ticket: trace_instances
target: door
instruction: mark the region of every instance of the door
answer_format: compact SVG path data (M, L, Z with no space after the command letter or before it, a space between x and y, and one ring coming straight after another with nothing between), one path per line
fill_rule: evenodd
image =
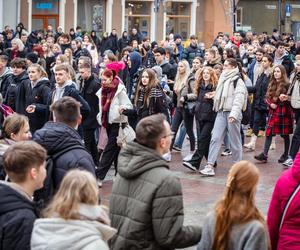
M33 15L32 18L32 30L42 30L40 29L46 30L48 25L51 25L55 30L59 23L59 16L57 15L49 16L51 15Z

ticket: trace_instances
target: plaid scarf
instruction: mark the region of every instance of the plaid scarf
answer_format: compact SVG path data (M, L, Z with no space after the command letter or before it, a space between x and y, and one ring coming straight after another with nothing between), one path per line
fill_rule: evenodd
M114 78L109 86L105 85L102 86L101 101L102 112L101 117L101 122L103 127L107 128L108 118L109 111L111 103L115 95L118 88L119 82L118 78Z

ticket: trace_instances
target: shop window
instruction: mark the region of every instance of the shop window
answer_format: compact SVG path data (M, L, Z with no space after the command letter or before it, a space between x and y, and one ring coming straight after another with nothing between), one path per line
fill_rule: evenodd
M81 27L84 31L86 31L90 32L91 30L95 30L98 34L102 34L105 30L105 1L103 0L78 0L78 6L77 25Z
M192 3L178 2L166 2L166 19L167 17L166 24L166 35L172 33L176 34L180 34L183 38L185 40L189 37L190 27L191 4Z
M151 11L151 2L129 1L127 1L125 5L125 29L130 33L131 29L136 27L138 31L144 36L150 36Z

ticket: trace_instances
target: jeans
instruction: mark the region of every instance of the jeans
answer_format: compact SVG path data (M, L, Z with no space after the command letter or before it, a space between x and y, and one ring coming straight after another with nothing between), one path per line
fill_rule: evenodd
M119 131L119 125L118 123L114 123L112 124L108 124L107 129L108 141L102 153L99 165L96 171L96 175L98 179L103 180L104 180L106 175L110 168L113 162L115 164L115 168L117 171L117 159L119 154L120 148L117 144L117 138Z
M225 134L223 142L224 142L225 150L230 150L230 144L229 133L227 129L226 130L226 134Z
M179 134L176 138L174 145L179 147L182 148L183 144L186 134L186 129L183 123L182 123L180 127Z
M209 149L211 137L211 133L214 126L214 122L206 121L196 121L197 125L197 136L198 134L197 141L197 148L190 161L188 162L198 169L201 163L203 157L209 158L208 157Z
M230 124L228 120L230 112L219 111L216 118L212 132L212 137L210 141L209 151L207 163L211 165L214 165L217 159L219 151L221 147L222 141L223 141L227 130L228 130L229 137L232 154L232 158L234 163L242 160L242 147L241 136L240 131L241 125L242 113L239 118L239 119Z
M172 150L176 136L177 133L181 123L184 122L184 125L186 129L186 131L190 139L190 150L193 151L195 150L195 137L193 131L193 122L194 116L186 113L183 108L179 107L177 107L175 113L172 124L171 129L173 133L174 131L174 136L171 145L170 150Z

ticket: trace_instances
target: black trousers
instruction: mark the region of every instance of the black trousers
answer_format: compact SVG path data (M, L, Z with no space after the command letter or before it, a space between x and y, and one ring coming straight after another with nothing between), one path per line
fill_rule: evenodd
M196 120L197 126L197 148L190 161L188 162L192 164L192 165L198 169L199 169L203 156L207 159L209 151L209 147L211 138L211 133L214 126L214 122L206 121L200 121Z
M118 123L114 123L112 124L108 124L107 129L108 141L102 153L101 157L96 173L97 178L101 180L104 180L106 175L110 168L112 164L113 163L114 163L116 171L117 171L117 159L120 151L120 147L117 144L117 138L119 131L119 125Z
M92 156L94 162L97 167L99 163L99 155L96 142L95 135L96 129L87 129L89 130L84 130L83 133L84 141L86 149L89 151Z
M178 130L180 126L182 121L183 121L186 128L186 130L190 140L190 150L193 151L195 150L195 137L193 131L193 122L194 116L186 113L183 108L179 107L177 107L172 122L171 130L175 133L171 144L170 150L172 150L173 146L176 136Z
M253 127L253 133L257 136L261 128L265 128L266 126L266 120L268 115L268 111L260 110L255 109L254 114Z
M295 159L295 158L299 150L300 144L300 109L295 109L294 112L295 112L296 126L292 139L292 141L289 155L293 158L291 159Z

